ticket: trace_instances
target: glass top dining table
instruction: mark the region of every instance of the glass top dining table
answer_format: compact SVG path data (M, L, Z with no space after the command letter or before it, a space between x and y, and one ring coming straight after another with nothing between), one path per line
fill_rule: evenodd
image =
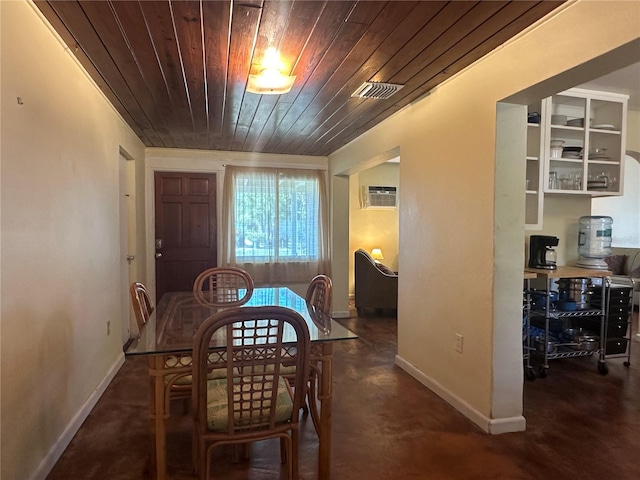
M199 326L208 318L224 308L205 306L198 301L192 292L170 292L164 294L139 335L130 342L125 352L126 356L147 355L149 373L151 381L151 444L150 469L152 478L163 480L167 478L166 459L166 420L169 416L169 387L166 380L181 370L190 369L194 338ZM308 306L305 300L287 287L255 288L249 301L241 307L275 305L283 306L296 311L303 317L308 327L311 343L311 355L313 378L309 380L317 383L317 405L312 406L312 415L319 439L318 479L328 480L330 475L331 426L332 408L332 354L334 341L356 339L357 335L320 311ZM225 346L221 341L218 346L213 339L212 348Z
M142 355L187 352L193 350L193 341L198 328L210 316L227 307L215 307L203 305L197 301L193 292L172 292L164 294L139 336L133 339L125 353L129 355ZM322 312L308 307L305 299L286 287L255 288L249 301L241 307L277 305L286 307L296 311L303 317L308 327L311 342L333 341L357 338L355 334Z

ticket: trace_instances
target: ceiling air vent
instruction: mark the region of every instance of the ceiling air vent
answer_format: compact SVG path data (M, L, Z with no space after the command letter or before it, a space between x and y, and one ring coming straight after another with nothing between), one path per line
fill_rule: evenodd
M401 89L405 85L375 82L365 82L350 96L352 97L382 99L387 99Z

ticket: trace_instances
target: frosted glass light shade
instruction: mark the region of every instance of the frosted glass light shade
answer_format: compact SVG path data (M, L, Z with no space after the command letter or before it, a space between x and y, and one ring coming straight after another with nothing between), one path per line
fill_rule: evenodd
M288 93L291 89L296 78L296 76L286 76L281 74L277 69L267 68L257 75L249 75L249 80L247 86L247 91L251 93L260 94L281 94Z

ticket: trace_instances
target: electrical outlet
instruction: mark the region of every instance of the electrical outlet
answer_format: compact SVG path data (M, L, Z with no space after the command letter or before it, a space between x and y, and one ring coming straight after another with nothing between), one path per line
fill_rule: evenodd
M109 337L110 333L110 321L107 321L107 334Z
M463 351L463 335L458 333L456 333L456 341L455 348L457 352L462 353Z

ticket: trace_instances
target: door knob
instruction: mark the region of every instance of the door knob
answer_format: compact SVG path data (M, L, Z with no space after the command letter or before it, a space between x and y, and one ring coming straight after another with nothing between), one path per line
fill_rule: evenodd
M155 255L155 257L159 259L160 258L162 257L162 253L161 252L157 252Z

